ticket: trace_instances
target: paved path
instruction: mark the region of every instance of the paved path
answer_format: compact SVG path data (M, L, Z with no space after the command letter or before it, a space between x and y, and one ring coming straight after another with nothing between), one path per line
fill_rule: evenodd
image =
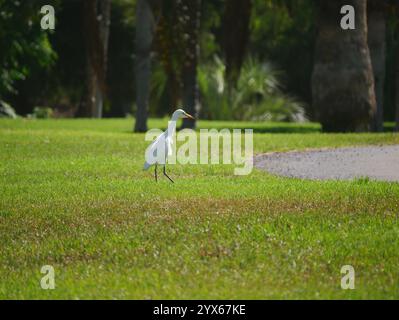
M273 174L289 177L323 180L325 179L344 180L350 180L363 177L368 177L373 180L392 181L399 181L399 145L393 145L389 146L378 146L354 147L305 151L286 152L265 154L256 156L254 160L255 167L269 172Z

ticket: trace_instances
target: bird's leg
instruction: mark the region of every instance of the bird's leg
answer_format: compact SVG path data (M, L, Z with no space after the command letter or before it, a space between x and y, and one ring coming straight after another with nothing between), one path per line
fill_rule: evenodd
M157 181L157 164L155 164L155 168L154 173L156 183Z
M173 183L175 182L166 174L166 165L164 165L163 170L164 175Z

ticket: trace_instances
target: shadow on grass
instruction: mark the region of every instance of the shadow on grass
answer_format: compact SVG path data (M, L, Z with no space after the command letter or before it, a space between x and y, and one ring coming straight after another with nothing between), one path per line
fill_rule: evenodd
M251 123L251 122L207 121L200 121L195 131L199 131L201 129L217 129L215 130L227 129L231 130L236 129L252 129L254 133L262 133L285 134L309 134L320 133L322 132L321 125L317 123L283 123L285 122L277 123L266 123L268 122L261 123L255 122ZM381 133L386 133L393 132L395 128L395 123L391 122L384 123L384 131ZM164 125L156 129L164 131L168 128ZM178 127L177 130L180 131L182 127ZM149 128L152 129L156 127L152 126ZM133 133L130 130L129 133Z
M387 132L394 132L395 130L395 126L397 125L393 122L388 122L384 123L384 130L385 134Z
M227 129L231 130L236 129L252 129L254 133L262 133L285 134L293 133L298 134L304 134L317 133L321 132L321 128L319 124L315 123L269 123L245 122L213 121L199 121L197 126L196 131L203 129L214 129L218 130ZM167 129L167 125L163 124L157 127L153 124L149 126L149 129L157 128L163 131ZM180 131L182 127L178 126L177 130Z
M322 129L315 127L305 127L307 126L302 127L298 126L299 127L279 126L275 126L273 127L263 127L247 128L249 129L253 129L254 134L255 133L266 133L283 134L287 134L291 133L296 134L301 134L320 133Z
M254 133L262 133L285 134L290 134L288 133L297 134L302 134L321 133L321 128L301 127L294 127L296 128L282 126L280 127L255 127L245 126L239 127L241 126L231 127L221 127L201 126L196 129L197 132L201 129L217 129L215 130L228 129L232 130L235 129L242 129L240 130L248 129L252 129ZM163 131L164 131L168 128L164 127L158 128ZM132 133L132 131L125 131L125 133ZM183 130L181 128L177 128L177 131Z

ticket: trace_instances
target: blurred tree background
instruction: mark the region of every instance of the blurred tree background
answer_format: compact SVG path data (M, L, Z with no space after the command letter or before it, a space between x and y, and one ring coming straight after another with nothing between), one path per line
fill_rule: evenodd
M62 0L30 1L0 0L0 101L2 106L11 106L20 116L53 117L137 117L135 131L146 131L146 116L165 116L180 105L201 119L212 119L266 121L322 121L325 131L350 131L381 130L381 119L388 121L399 120L399 47L398 0L352 0L329 6L318 0ZM363 88L340 88L336 80L345 78L344 51L347 59L364 63L352 64L351 79L357 79L358 74L367 73ZM344 3L356 7L356 22L360 27L353 31L342 31L339 26L342 15L338 10ZM48 4L55 8L55 30L41 30L41 6ZM368 53L359 60L346 44L346 32L354 32L350 36ZM334 36L325 38L325 30L333 30ZM323 123L324 118L333 119L337 124ZM336 99L333 104L328 97L332 93ZM364 95L370 88L376 92L370 95Z

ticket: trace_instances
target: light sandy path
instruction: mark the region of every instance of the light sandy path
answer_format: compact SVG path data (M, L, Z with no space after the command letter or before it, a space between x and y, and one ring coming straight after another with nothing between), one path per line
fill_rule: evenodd
M257 168L268 171L273 174L289 177L322 180L326 179L341 180L350 180L360 178L368 177L373 180L392 181L399 181L399 145L392 145L388 146L376 146L356 147L303 151L274 153L259 155L254 158L254 164Z

